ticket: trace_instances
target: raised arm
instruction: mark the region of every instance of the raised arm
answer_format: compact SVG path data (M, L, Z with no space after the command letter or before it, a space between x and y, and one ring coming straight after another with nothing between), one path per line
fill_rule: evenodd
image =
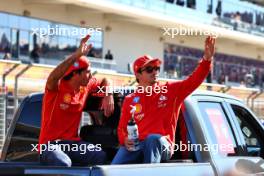
M183 99L190 94L197 88L200 86L208 74L210 70L211 66L211 63L213 59L213 56L215 52L215 39L212 37L210 36L206 38L204 49L205 47L204 54L204 55L196 69L195 69L189 77L181 82L180 87L182 94L181 94Z
M211 63L213 59L213 56L215 52L215 39L211 37L207 37L205 42L205 46L204 55L199 64L196 68L185 80L172 82L169 83L170 88L172 92L174 92L175 98L176 96L180 99L177 100L183 101L185 97L192 93L195 89L199 87L199 86L204 80L208 74L210 70L211 66Z
M71 55L68 57L57 66L50 74L47 80L46 87L49 90L56 90L58 87L58 83L59 81L64 75L70 67L80 56L84 55L86 56L91 48L92 46L91 44L87 45L86 43L90 37L90 35L88 35L81 40L79 48Z
M211 36L210 36L206 38L205 45L205 49L203 59L207 60L208 61L212 61L213 59L213 58L215 51L215 43L216 39Z

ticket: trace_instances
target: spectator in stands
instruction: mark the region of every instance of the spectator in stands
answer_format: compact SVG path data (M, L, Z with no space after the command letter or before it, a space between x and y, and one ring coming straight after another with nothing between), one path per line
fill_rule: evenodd
M218 1L216 9L216 13L218 17L221 17L222 11L222 0L218 0Z
M40 47L37 45L36 44L33 50L32 50L30 54L30 58L32 59L34 63L39 63L40 51Z
M234 19L238 22L242 21L241 20L241 16L240 12L237 11L235 14Z
M110 50L108 50L106 56L105 54L105 59L109 60L113 60L113 56Z
M263 26L264 26L264 14L262 12L261 16L261 20L260 25Z
M3 59L6 60L10 60L11 58L10 48L7 46L4 48L5 53Z
M11 53L5 53L3 59L6 60L10 60L11 58Z
M209 72L208 76L206 78L206 82L208 83L212 83L212 72Z
M184 6L185 3L184 0L177 0L176 3L176 4L180 6Z
M261 21L263 21L261 19L261 15L262 14L258 13L256 15L256 25L261 25Z
M213 4L209 3L211 4L208 4L207 11L207 13L212 14L213 12Z
M234 16L234 21L235 19L234 26L234 30L237 30L238 26L239 25L241 21L241 17L240 12L236 12L236 14Z
M250 13L248 15L248 21L251 25L253 22L253 15L254 14Z
M40 162L46 165L59 166L86 166L90 164L104 164L106 157L105 153L100 148L95 150L94 146L87 142L81 140L78 136L78 129L83 109L85 105L86 99L91 92L98 92L98 87L109 86L109 81L105 78L101 81L96 80L91 74L91 64L86 56L93 45L86 45L86 43L90 37L88 34L86 37L81 40L80 46L77 50L54 69L50 74L47 80L43 99L41 128L39 142ZM105 94L107 95L103 98L102 107L103 107L105 116L109 117L113 113L114 107L113 95ZM43 151L42 145L50 148L48 149ZM66 145L70 147L59 148L64 145ZM81 146L84 146L86 150L83 150Z
M253 74L253 76L254 86L259 85L260 85L261 79L260 70L258 69L254 69Z
M249 74L246 74L244 79L245 81L246 86L248 87L252 87L254 84L254 78L252 74L251 73L247 73Z
M211 70L206 78L206 82L208 83L212 83L212 70ZM210 90L208 91L212 90L212 86L207 86L207 90Z
M244 87L242 88L246 87L245 82L243 81L240 82L240 87Z
M187 0L187 7L189 8L196 9L196 0Z
M134 63L133 67L135 76L139 86L135 93L126 96L123 104L122 111L118 127L118 136L121 146L118 151L111 164L145 163L159 163L170 159L173 153L174 147L176 126L181 105L184 99L196 89L203 81L206 77L210 69L215 49L215 39L211 37L207 37L205 44L205 49L203 58L194 72L186 79L182 81L167 82L164 86L160 84L157 79L159 73L161 62L159 59L154 59L150 56L147 55L139 57ZM128 122L131 118L131 107L136 107L134 118L138 126L139 132L139 150L135 151L132 151L134 144L133 140L128 139L127 126ZM153 90L162 90L163 88L167 89L166 93L155 91L148 91L150 87Z
M218 78L217 80L218 84L225 84L225 75L223 74L221 74Z

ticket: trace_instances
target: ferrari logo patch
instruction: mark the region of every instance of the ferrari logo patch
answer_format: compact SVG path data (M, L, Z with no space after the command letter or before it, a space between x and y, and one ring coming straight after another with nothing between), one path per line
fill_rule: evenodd
M63 100L65 103L70 103L71 101L71 95L68 93L64 95Z
M84 93L85 89L82 85L80 88L80 93Z

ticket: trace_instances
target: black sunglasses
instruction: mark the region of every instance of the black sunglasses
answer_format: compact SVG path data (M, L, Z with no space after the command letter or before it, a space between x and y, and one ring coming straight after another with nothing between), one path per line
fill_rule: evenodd
M156 71L160 71L160 67L154 67L148 66L140 70L140 72L146 71L147 73L151 73L155 70Z

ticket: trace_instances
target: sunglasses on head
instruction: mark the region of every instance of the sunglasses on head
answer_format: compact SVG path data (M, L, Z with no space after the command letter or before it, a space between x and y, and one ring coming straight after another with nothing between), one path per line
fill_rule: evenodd
M148 66L140 70L140 72L146 71L147 73L151 73L155 70L156 71L160 71L160 67L155 67L157 66L154 67Z

